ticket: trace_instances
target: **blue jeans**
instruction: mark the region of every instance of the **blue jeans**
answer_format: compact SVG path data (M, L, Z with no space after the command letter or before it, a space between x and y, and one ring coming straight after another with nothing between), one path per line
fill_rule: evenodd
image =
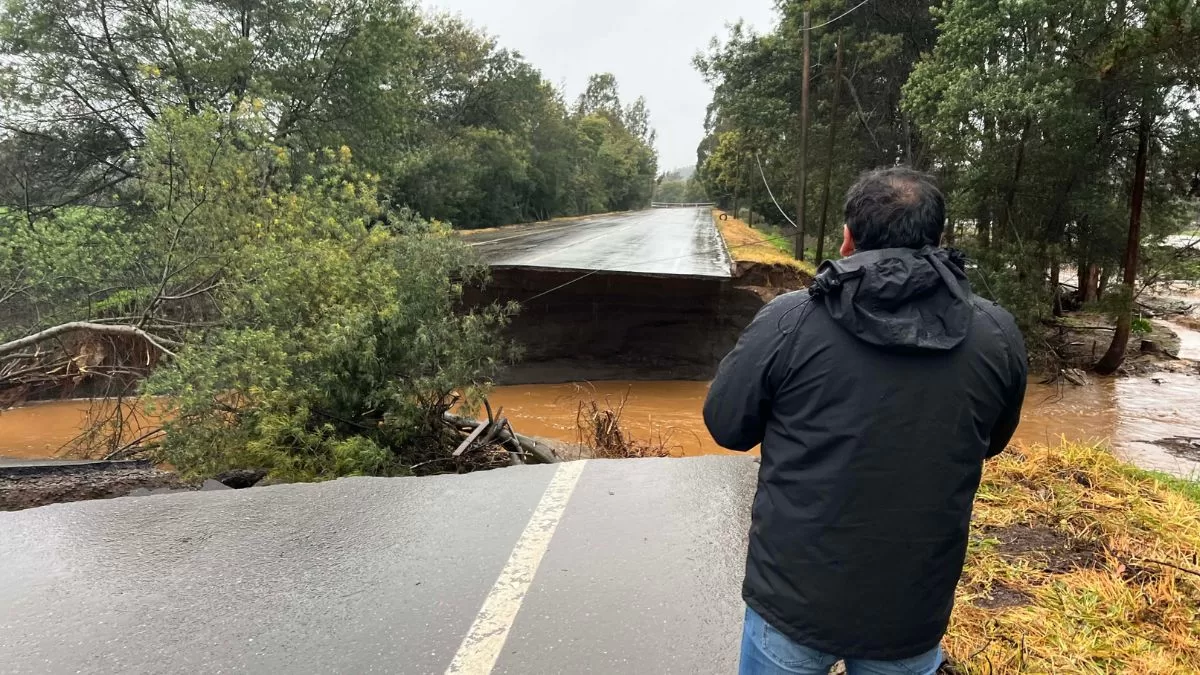
M840 658L835 655L825 653L799 645L775 629L753 610L747 607L741 650L740 675L825 675ZM942 653L939 645L931 651L916 657L895 661L881 661L849 659L845 661L847 675L934 675L942 662Z

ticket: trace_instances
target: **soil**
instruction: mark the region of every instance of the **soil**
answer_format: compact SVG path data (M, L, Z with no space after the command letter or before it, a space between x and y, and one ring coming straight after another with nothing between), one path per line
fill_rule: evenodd
M1101 567L1104 562L1103 548L1099 543L1085 540L1074 540L1064 533L1046 525L1027 525L1021 524L1000 528L988 528L983 533L985 537L998 540L997 551L1004 557L1010 559L1024 559L1044 565L1044 571L1053 574L1066 574L1076 569Z
M1030 597L1023 592L1008 586L1000 582L996 582L986 596L978 598L974 603L978 607L990 610L995 610L1028 605L1031 601Z
M589 380L705 380L712 377L721 359L732 349L741 333L765 304L783 293L805 289L812 279L796 267L780 263L738 262L733 279L670 277L601 273L581 278L576 271L495 269L487 288L469 288L463 306L476 307L516 300L524 305L506 333L523 348L523 358L500 377L501 384L539 384Z
M734 285L740 287L753 287L771 289L784 292L806 289L812 282L812 276L792 266L780 263L764 263L740 261L735 264Z
M9 467L0 469L0 511L12 511L66 502L121 497L138 490L194 489L181 481L176 474L158 469L147 461L132 461L82 465Z

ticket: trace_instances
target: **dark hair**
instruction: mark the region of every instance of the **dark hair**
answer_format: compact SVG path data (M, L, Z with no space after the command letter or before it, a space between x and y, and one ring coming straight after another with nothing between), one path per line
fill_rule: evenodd
M895 167L864 172L848 192L845 204L845 220L858 250L871 250L887 248L919 248L939 245L945 225L945 199L930 176L906 167Z

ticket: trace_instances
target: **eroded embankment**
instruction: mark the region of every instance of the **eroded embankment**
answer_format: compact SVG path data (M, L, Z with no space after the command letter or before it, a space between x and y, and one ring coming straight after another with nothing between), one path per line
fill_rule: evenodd
M488 287L468 292L467 306L516 300L523 307L507 333L524 348L521 362L506 371L503 384L553 383L589 380L656 380L707 379L761 307L779 294L806 287L810 279L800 271L781 264L738 262L733 279L678 277L607 273L584 275L577 271L534 269L496 269Z

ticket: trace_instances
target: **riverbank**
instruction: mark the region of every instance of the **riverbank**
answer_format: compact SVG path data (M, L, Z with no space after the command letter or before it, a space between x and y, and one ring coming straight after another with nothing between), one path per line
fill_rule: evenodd
M1064 672L1186 674L1200 672L1200 637L1195 630L1200 614L1200 497L1196 484L1163 479L1123 464L1104 449L1081 444L1013 448L987 465L976 503L967 561L946 646L965 673Z

